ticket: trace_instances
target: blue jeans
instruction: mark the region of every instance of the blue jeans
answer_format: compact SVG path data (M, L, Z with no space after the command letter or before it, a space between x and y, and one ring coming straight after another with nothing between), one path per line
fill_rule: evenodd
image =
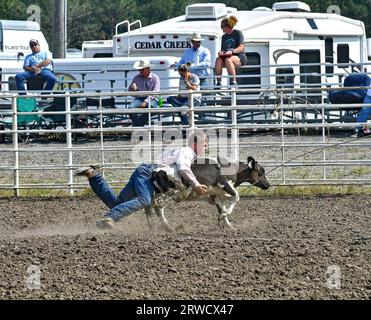
M173 106L176 107L184 107L188 106L188 98L186 97L173 96L169 96L167 99L167 102ZM178 113L181 120L181 124L184 125L189 125L189 121L188 116L187 114L181 114L184 112ZM194 99L194 106L200 106L201 103L199 99Z
M371 107L363 107L359 113L358 114L356 120L356 122L367 122L367 121L371 115ZM370 95L366 95L364 99L363 103L367 104L371 104L371 97ZM362 130L362 127L358 127L357 130L360 131Z
M200 87L201 91L203 89L207 90L210 89L214 89L212 88L211 88L209 78L201 78L200 76L199 80L200 78Z
M41 71L38 76L41 76L43 81L46 81L47 83L44 89L45 90L51 91L56 83L57 79L53 73L50 69L43 68ZM17 90L20 91L25 91L24 81L27 80L27 81L32 79L36 77L34 73L30 71L24 71L26 72L18 73L15 77Z
M98 196L110 209L104 216L111 218L116 222L134 212L150 205L154 194L154 186L152 182L152 172L157 166L153 164L143 164L138 166L131 176L127 185L123 188L118 197L99 173L95 176L89 179L89 183L93 190Z
M149 119L148 113L140 113L138 114L130 114L129 116L132 121L134 127L135 126L144 126L148 121L148 117ZM131 109L136 108L140 108L140 106L147 97L145 98L135 98L131 103L128 108ZM158 103L156 99L151 99L150 102L150 107L152 108L156 108L158 107Z

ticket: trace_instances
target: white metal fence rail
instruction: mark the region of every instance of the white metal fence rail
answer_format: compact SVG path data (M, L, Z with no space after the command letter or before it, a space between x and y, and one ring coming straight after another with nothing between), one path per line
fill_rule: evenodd
M287 94L292 94L292 89L265 89L266 94L276 95L276 104L237 105L237 94L254 92L255 89L223 90L229 98L215 98L215 91L203 91L204 96L213 97L213 104L194 108L193 93L189 92L192 102L189 107L173 108L141 109L140 113L148 113L150 121L146 127L130 127L128 122L111 126L107 125L107 118L124 116L133 113L138 113L138 109L117 108L113 109L103 107L102 99L106 97L127 98L135 93L104 93L44 95L38 97L48 98L65 97L65 111L38 111L40 125L19 127L17 119L21 115L35 115L35 112L17 112L17 94L4 94L3 98L12 100L12 111L1 111L2 118L12 118L7 127L0 131L1 136L11 136L11 142L0 144L0 189L13 191L17 197L22 189L51 189L66 190L72 195L76 190L87 187L86 181L74 176L73 172L78 167L91 164L100 164L109 183L118 186L124 183L132 170L141 162L149 162L167 146L162 137L168 135L168 143L174 143L169 136L183 138L182 131L187 129L202 128L214 137L210 140L211 156L221 152L233 158L246 159L247 155L252 155L270 172L268 178L273 185L308 185L312 184L363 185L371 185L371 141L368 137L357 139L344 135L343 131L339 134L334 130L350 130L362 124L352 122L328 121L328 114L332 111L337 112L350 110L364 105L333 105L322 102L317 104L293 103L287 100ZM71 105L71 99L83 100L89 97L96 97L100 102L96 110L78 109ZM45 116L52 115L65 115L65 124L53 127L44 127L42 123ZM227 121L197 123L196 119L201 113L222 114ZM241 114L258 111L263 117L268 115L269 121L261 120L239 121ZM190 127L185 127L173 122L178 112L189 112ZM94 117L94 126L76 126L74 121L76 117ZM295 119L295 115L307 109L317 114L314 119ZM39 137L47 137L51 135L58 135L64 142L32 140L32 136ZM155 93L163 96L178 94L172 90ZM170 119L166 125L162 125L161 118ZM319 90L305 87L304 91ZM322 92L329 90L322 87ZM220 104L223 100L229 103Z

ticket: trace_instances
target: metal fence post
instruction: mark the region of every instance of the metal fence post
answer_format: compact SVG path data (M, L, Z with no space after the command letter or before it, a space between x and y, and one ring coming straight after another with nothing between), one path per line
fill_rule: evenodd
M149 148L150 152L149 153L150 157L149 161L152 162L152 151L154 147L152 144L152 131L151 114L150 110L151 108L151 97L149 94L148 99L148 134Z
M18 122L17 105L17 96L16 96L12 98L12 136L14 155L14 195L18 198L20 194L19 185L19 159L18 138L18 125L17 120Z
M282 151L282 161L283 167L282 165L283 181L284 186L286 183L286 169L284 164L285 162L285 142L284 123L284 114L283 110L284 108L283 91L282 89L280 99L281 109L280 113L281 117L281 135L282 145L281 143Z
M322 131L322 141L325 145L326 141L326 132L325 123L326 125L325 118L325 111L322 103L322 126L323 124ZM327 172L326 167L327 166L323 165L323 179L326 180L327 178ZM323 160L325 164L326 162L326 148L323 148Z
M105 158L104 155L104 141L103 122L103 107L102 96L100 96L99 99L99 125L100 133L99 131L100 137L100 147L101 163L104 169ZM105 177L105 173L103 169L103 177Z
M238 134L237 123L237 110L235 109L231 111L232 133L231 131L232 145L232 160L233 162L237 162L239 157ZM231 91L231 107L236 107L237 103L237 93L236 88L232 88Z
M71 196L74 195L73 182L73 154L72 147L71 116L71 103L70 96L69 92L65 92L65 99L66 121L66 142L68 150L68 183L69 193Z
M190 128L194 128L195 127L194 110L194 99L193 90L190 90L189 97L189 126Z

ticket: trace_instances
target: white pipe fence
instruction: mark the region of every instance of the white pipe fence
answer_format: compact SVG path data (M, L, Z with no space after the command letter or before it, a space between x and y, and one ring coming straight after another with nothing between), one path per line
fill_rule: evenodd
M26 97L16 94L3 94L2 99L11 99L11 110L0 111L2 121L0 135L6 141L0 145L0 190L13 190L15 196L21 196L21 189L50 189L65 190L72 196L76 190L89 187L86 181L73 175L74 170L81 166L96 164L103 166L105 176L110 184L118 187L123 185L134 168L141 162L151 162L166 146L162 136L183 138L183 131L201 128L213 136L210 140L211 156L221 152L236 160L245 161L248 155L254 156L266 169L268 180L274 185L371 185L371 141L369 137L355 139L345 135L344 130L351 130L358 126L368 124L342 120L336 115L365 105L334 105L323 103L294 103L286 98L292 94L292 89L274 88L265 90L265 94L276 95L277 104L238 104L238 95L256 91L256 89L203 90L203 94L213 105L194 106L194 92L163 91L140 93L167 96L181 93L190 95L189 107L140 109L140 113L149 113L149 125L142 127L132 127L127 118L129 114L138 113L138 109L116 108L103 107L103 99L108 97L125 98L137 95L132 92L116 92L80 94L36 95L27 97L50 99L65 97L65 111L44 111L42 107L36 112L18 112L17 99ZM99 100L97 108L93 110L79 108L79 104L87 98L95 98ZM181 126L177 121L178 112L188 112L190 126ZM35 116L40 117L32 124L20 124L19 116ZM51 116L65 116L65 121L55 124L46 120ZM306 110L311 118L295 118L295 114L305 114ZM294 88L298 91L303 90L310 92L319 88ZM206 112L212 121L201 121ZM214 96L223 91L227 96ZM77 104L71 105L72 99L77 99ZM50 138L60 137L58 142ZM333 89L321 88L322 92ZM331 120L330 111L335 114ZM214 120L218 114L223 116Z

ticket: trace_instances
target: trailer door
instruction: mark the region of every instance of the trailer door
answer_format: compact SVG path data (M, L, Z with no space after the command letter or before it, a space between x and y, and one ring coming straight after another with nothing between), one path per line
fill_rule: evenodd
M271 84L275 84L284 87L290 86L313 87L320 86L320 84L325 82L325 76L320 74L325 74L325 44L324 40L272 40L270 43L270 50L269 59L271 79Z
M246 66L238 69L239 73L243 77L238 80L239 84L247 87L248 88L255 87L259 88L263 87L267 87L269 84L269 77L267 76L269 72L267 65L269 64L268 59L268 43L245 43L245 53L248 62Z

